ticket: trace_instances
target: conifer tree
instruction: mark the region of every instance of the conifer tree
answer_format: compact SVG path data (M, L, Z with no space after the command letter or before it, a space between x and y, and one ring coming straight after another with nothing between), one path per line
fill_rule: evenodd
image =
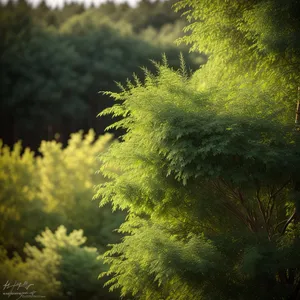
M207 53L209 57L206 65L194 74L189 74L182 59L182 70L177 72L168 67L166 57L161 65L157 64L157 74L145 70L146 78L142 83L137 77L118 93L107 93L115 99L115 106L103 111L101 115L111 114L119 119L112 127L126 130L121 143L113 145L103 157L102 171L112 180L98 186L96 197L100 197L102 206L110 201L115 209L120 208L128 212L127 221L119 228L126 236L121 243L115 245L103 256L110 269L101 276L109 275L113 277L107 283L112 289L121 288L121 296L132 295L138 299L244 299L286 299L295 300L300 298L300 226L297 215L300 200L297 185L300 169L300 135L294 124L294 113L299 79L299 15L294 12L299 5L298 1L198 1L182 0L175 7L184 11L190 23L186 29L190 34L182 39L195 50ZM106 170L112 163L120 169L118 174Z

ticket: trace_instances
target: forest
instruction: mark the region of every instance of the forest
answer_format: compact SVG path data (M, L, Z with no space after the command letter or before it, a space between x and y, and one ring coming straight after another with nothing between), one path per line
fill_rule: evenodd
M300 300L300 2L296 0L256 0L246 1L192 0L140 1L134 8L126 3L118 4L109 1L98 6L87 7L74 3L65 3L62 8L50 8L44 1L34 6L24 0L10 1L0 5L0 73L0 104L0 299L39 298L58 300L117 300Z

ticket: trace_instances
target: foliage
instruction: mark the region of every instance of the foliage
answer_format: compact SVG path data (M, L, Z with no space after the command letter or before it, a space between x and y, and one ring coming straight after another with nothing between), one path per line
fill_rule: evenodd
M291 123L294 117L295 100L299 83L299 46L297 37L299 33L297 25L300 21L298 2L293 0L285 2L279 1L255 1L241 2L237 1L220 3L216 1L183 1L178 2L175 7L179 10L185 9L190 24L184 29L190 33L178 41L191 44L193 50L202 51L209 54L208 63L197 73L198 89L218 88L221 92L219 96L223 104L227 100L226 108L230 111L234 110L236 106L248 106L250 103L249 114L254 115L277 114L280 122Z
M6 269L13 264L14 265L13 276L8 278L17 280L20 282L27 282L34 285L30 289L36 290L36 294L44 296L51 299L69 299L70 295L74 299L96 299L111 299L105 290L103 290L101 283L98 279L99 270L103 269L102 261L97 260L98 253L96 248L87 247L82 245L87 241L82 230L75 230L68 234L65 226L59 226L55 232L50 231L48 228L35 239L42 245L42 249L27 244L24 249L27 259L23 262L16 256L10 260L5 257L5 254L1 256L0 265Z
M165 58L163 64L157 66L157 74L147 73L143 83L137 78L118 93L106 92L115 99L115 105L103 111L100 115L111 114L118 119L111 127L123 128L125 133L120 144L112 146L102 158L103 164L101 170L113 180L98 186L97 197L101 198L101 205L111 202L114 208L128 209L128 218L119 230L127 235L122 242L114 245L103 257L110 267L109 271L103 274L113 276L108 282L112 289L121 287L122 295L132 295L139 299L298 299L300 286L299 227L299 191L300 141L299 131L294 129L295 90L299 75L297 68L298 50L291 44L281 52L262 50L256 45L256 35L247 27L248 11L254 19L253 10L260 8L255 2L201 1L196 2L185 0L178 3L177 8L191 8L187 15L192 24L187 28L193 32L183 40L193 44L194 48L209 53L208 63L194 74L189 74L181 58L181 72L170 69ZM122 173L115 174L104 170L113 163ZM300 28L291 26L296 32Z
M112 232L123 221L123 216L119 213L112 215L108 206L100 210L97 203L92 200L95 183L100 181L105 182L105 178L100 174L95 174L96 166L102 165L97 157L103 155L106 151L113 136L109 134L96 138L94 130L90 130L85 136L82 131L71 135L66 148L62 148L61 144L54 141L50 142L43 141L39 149L42 156L37 158L36 165L37 165L40 182L38 197L45 206L45 210L52 218L52 227L56 227L60 224L64 224L67 228L74 229L84 228L85 232L90 244L99 247L118 239L118 235Z
M31 240L35 235L35 226L45 218L42 210L43 206L37 197L38 183L37 173L34 156L34 153L27 149L23 152L20 143L16 143L11 151L8 146L4 146L1 140L0 143L0 217L0 224L1 228L0 243L8 249L19 249L24 245L19 245L20 241Z
M71 134L67 147L63 149L61 144L54 141L49 142L43 141L40 148L40 156L35 157L33 152L28 149L22 150L20 142L16 144L11 151L8 146L1 146L0 159L0 198L1 208L0 212L1 236L0 243L11 255L14 250L20 254L25 242L33 243L36 235L47 226L52 230L61 224L71 229L84 229L89 240L89 244L102 249L109 243L117 241L120 236L112 231L119 226L123 219L123 215L119 213L112 215L109 207L99 208L97 203L92 199L96 182L107 180L100 174L94 174L101 164L97 157L105 152L112 138L109 134L96 138L94 130L90 130L85 136L82 132Z

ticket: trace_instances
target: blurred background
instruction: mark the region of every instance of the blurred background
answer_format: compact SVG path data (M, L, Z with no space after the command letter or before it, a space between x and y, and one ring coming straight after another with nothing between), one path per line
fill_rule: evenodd
M120 235L114 231L124 221L124 212L112 213L110 207L98 208L98 201L92 201L96 185L106 183L108 179L96 173L101 166L100 157L122 132L104 133L105 128L113 121L108 117L97 118L97 114L103 109L113 105L112 100L98 91L119 91L116 81L123 84L132 79L134 73L143 81L143 67L156 72L151 60L160 61L165 52L170 66L176 69L180 67L179 56L181 52L189 69L195 70L206 61L205 55L189 53L187 48L175 45L174 41L181 36L185 21L172 10L173 1L112 2L69 2L51 1L43 2L0 1L0 189L0 287L8 280L28 281L35 284L35 291L49 299L119 299L118 294L109 293L96 277L106 268L97 257L106 250L107 244L118 242Z

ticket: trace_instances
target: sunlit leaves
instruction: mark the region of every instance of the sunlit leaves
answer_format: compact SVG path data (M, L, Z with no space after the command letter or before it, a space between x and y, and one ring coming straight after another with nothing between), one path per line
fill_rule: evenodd
M102 157L102 172L106 175L106 167L113 164L119 172L107 172L112 181L98 186L96 197L101 198L101 204L112 203L114 209L119 208L129 211L128 219L119 230L128 234L120 244L112 245L112 249L105 254L105 262L111 266L106 275L113 276L107 283L112 289L120 288L122 296L131 294L140 299L156 298L171 299L195 299L209 297L213 299L251 299L255 297L266 297L267 291L264 286L252 291L248 287L259 282L266 272L270 273L270 279L275 285L271 298L280 290L276 299L290 293L290 289L281 288L275 277L276 270L283 266L288 267L288 262L280 263L274 258L262 265L260 261L270 246L276 258L283 256L269 240L279 234L279 225L290 211L282 204L290 202L289 190L299 171L299 138L293 127L279 122L275 110L267 112L268 103L262 103L259 108L263 114L257 114L249 108L256 106L258 99L268 98L266 94L258 93L256 99L247 99L250 92L245 85L243 90L229 85L223 88L214 87L203 78L203 86L197 89L197 81L201 73L188 77L182 60L182 69L179 73L167 67L167 63L156 64L157 71L154 75L147 71L144 83L129 83L120 93L109 94L117 101L114 107L104 110L101 115L109 114L122 119L111 126L122 126L126 131L120 143L113 144ZM265 249L255 251L261 242L265 243ZM289 249L294 249L294 236ZM238 101L249 101L249 106ZM132 274L138 274L135 280ZM218 287L213 286L218 281ZM190 250L195 246L197 250ZM249 278L247 272L252 274Z
M0 187L1 243L10 253L14 250L20 252L26 242L33 242L33 237L46 227L55 228L61 224L71 229L85 228L85 234L90 237L89 242L93 245L101 247L117 239L118 235L112 232L121 222L123 218L121 214L112 215L109 207L98 208L98 203L92 200L96 183L107 181L102 175L95 173L101 164L97 157L105 153L113 136L109 134L96 138L95 132L91 129L86 135L81 132L72 134L67 147L63 149L61 144L54 141L42 141L40 148L40 156L36 156L28 149L23 150L20 143L15 144L12 150L1 144L0 155ZM106 170L107 172L115 170L113 165Z

